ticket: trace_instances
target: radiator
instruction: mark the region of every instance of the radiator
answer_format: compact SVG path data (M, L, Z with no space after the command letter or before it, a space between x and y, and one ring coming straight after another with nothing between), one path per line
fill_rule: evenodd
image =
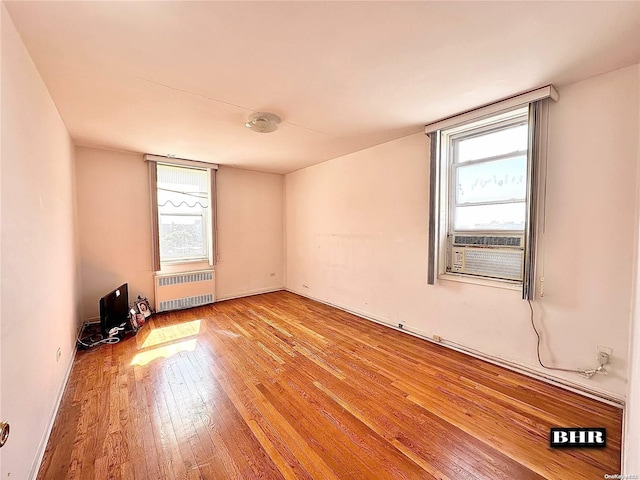
M194 307L212 303L215 301L214 293L215 291L215 276L213 270L200 270L202 271L185 272L174 274L155 274L155 306L156 312L160 312Z

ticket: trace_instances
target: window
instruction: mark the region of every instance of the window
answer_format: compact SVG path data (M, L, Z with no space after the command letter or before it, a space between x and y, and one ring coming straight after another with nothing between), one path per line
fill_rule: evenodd
M195 261L209 261L209 247L211 240L209 233L211 229L211 205L209 199L209 172L204 169L158 164L157 169L157 200L159 243L160 259L161 263L171 263Z
M146 154L145 159L148 163L151 195L153 241L153 267L156 272L162 271L165 267L178 268L180 264L194 264L207 263L209 267L215 265L216 229L216 199L215 190L217 165L208 163Z
M428 125L425 130L431 140L429 252L428 284L436 284L436 278L471 282L523 289L523 298L533 298L536 239L540 221L538 213L544 206L544 200L537 192L543 190L546 163L544 141L548 111L547 98L557 99L557 93L551 85L538 90Z
M521 108L510 112L441 131L442 184L446 185L442 190L443 205L448 210L442 214L446 219L446 254L444 260L444 272L496 279L508 282L522 282L525 226L527 217L528 164L528 108Z

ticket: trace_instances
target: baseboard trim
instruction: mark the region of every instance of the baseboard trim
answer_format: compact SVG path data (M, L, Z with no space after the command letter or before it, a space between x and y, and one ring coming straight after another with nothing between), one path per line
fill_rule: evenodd
M38 448L37 454L29 476L30 480L35 480L39 471L46 449L60 406L74 363L77 352L77 343L76 341L62 384L58 393L54 409L45 433ZM76 337L81 333L78 331Z
M401 329L382 318L374 316L369 313L356 310L346 306L329 302L312 296L304 292L284 287L284 290L341 310L392 329L465 354L507 369L544 382L602 402L623 409L625 405L625 399L610 393L587 387L534 369L524 364L507 360L477 351L469 347L443 339L439 343L428 336L425 332L415 331L405 327Z
M251 296L256 295L267 293L271 293L285 290L284 286L279 287L260 289L253 290L240 293L216 297L215 302L226 301L224 300L229 300Z

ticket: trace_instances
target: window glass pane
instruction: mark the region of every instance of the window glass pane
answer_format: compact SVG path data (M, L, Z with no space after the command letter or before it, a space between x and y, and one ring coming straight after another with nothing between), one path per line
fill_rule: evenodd
M528 126L525 124L511 127L485 134L457 141L457 158L454 160L459 163L507 154L517 152L526 152L528 145Z
M207 218L209 206L208 189L208 171L198 169L164 165L158 164L157 169L157 194L158 202L160 255L161 261L168 261L186 259L206 258L208 254L208 244L206 230Z
M456 203L461 204L475 202L486 202L516 200L522 200L526 199L527 177L527 160L526 155L512 158L456 167Z
M160 252L162 261L190 258L204 258L207 254L205 247L204 222L202 216L160 214L159 224L160 242Z
M490 231L495 230L524 230L526 213L525 202L518 202L514 203L456 207L454 218L454 230L486 230Z

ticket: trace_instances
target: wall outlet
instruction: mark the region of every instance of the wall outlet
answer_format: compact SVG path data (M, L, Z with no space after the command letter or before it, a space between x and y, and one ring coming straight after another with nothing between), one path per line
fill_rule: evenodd
M441 336L437 335L433 335L432 338L433 340L437 342L441 342L442 340Z
M611 362L613 352L612 348L598 345L597 348L597 360L600 365L605 365Z
M59 361L61 357L61 348L59 347L56 352L56 362L60 362Z
M399 323L398 326L398 328L402 329L403 328L403 324L401 323Z

